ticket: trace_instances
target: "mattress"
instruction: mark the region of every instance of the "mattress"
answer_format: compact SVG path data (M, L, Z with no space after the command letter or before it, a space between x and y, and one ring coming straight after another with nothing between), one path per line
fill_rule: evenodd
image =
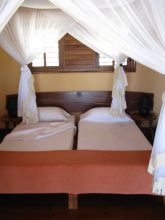
M73 147L74 138L75 130L75 124L74 126L75 119L72 115L68 121L58 122L39 122L35 124L26 124L22 123L16 126L14 130L4 138L3 142L0 145L0 151L41 151L62 150L71 150Z
M91 121L87 119L82 119L84 120L80 120L78 130L78 144L77 148L79 149L88 150L93 150L120 151L124 151L151 150L151 145L134 122L132 120L124 122L107 122L95 121Z

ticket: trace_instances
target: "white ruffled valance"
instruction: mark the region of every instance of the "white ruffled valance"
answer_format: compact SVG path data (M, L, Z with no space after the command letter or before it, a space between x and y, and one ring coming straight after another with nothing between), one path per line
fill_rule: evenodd
M110 111L113 116L125 117L125 110L127 106L126 104L125 95L125 89L128 84L126 76L124 70L122 66L119 66L114 72L114 77L112 93L112 101Z
M21 75L19 87L18 98L18 116L23 118L23 122L27 123L34 123L38 122L38 113L37 109L35 92L34 87L34 80L30 70L27 65L25 65L21 67Z
M164 139L165 135L165 93L164 91L163 98L163 102L159 119L155 136L152 153L149 164L148 171L154 176L153 183L153 193L159 194L161 195L165 195L165 143Z

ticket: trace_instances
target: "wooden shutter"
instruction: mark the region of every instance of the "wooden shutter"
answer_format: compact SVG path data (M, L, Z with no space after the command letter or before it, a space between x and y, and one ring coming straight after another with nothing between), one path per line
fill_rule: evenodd
M68 34L67 34L60 40L59 44L60 50L60 67L65 71L94 71L96 68L96 53L92 50L74 38Z

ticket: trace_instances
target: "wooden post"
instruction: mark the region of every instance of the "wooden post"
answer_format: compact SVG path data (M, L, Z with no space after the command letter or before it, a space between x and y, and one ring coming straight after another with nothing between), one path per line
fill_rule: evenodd
M68 207L70 210L74 210L78 209L78 195L74 194L68 194Z

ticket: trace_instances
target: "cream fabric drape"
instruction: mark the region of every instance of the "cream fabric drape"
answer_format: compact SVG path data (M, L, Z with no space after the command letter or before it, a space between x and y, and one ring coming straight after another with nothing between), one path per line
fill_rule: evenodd
M109 0L86 0L82 1L76 0L49 0L53 3L60 8L74 19L84 27L92 32L96 33L100 39L104 39L109 44L120 54L124 54L127 56L132 58L138 62L163 74L165 74L165 67L164 63L165 51L164 29L165 13L165 4L164 0L157 0L155 4L155 0L132 0L134 1L122 0L115 1Z
M22 7L34 8L39 9L54 9L57 7L48 0L24 0L24 1L21 6Z
M162 97L163 102L159 119L155 136L152 153L149 164L148 171L154 176L153 187L153 192L157 194L164 195L165 195L165 143L164 139L165 135L165 91Z
M124 117L125 115L125 110L127 106L126 107L125 92L126 87L128 84L127 79L123 68L124 67L120 66L114 71L114 77L112 93L112 103L111 105L110 112L113 116L117 116Z
M34 80L32 76L31 72L27 65L21 67L21 74L19 86L18 97L18 116L22 117L23 118L23 122L28 123L34 123L38 121L38 115L36 103L36 99L34 87Z
M75 23L73 27L73 28L68 29L68 33L93 50L99 53L101 53L108 57L112 58L117 61L115 62L118 64L125 60L126 56L123 54L119 54L119 52L108 42L103 38L99 38L101 37L96 33L93 30L93 32L89 29L85 28L80 24L79 23ZM119 65L116 65L116 69L117 67Z
M7 52L17 61L21 64L21 75L18 96L18 115L23 117L23 121L27 123L34 123L38 121L37 106L35 100L34 82L33 77L27 65L29 63L40 53L45 51L49 47L57 41L66 34L67 30L73 25L74 21L68 17L63 13L59 10L39 10L20 8L15 14L6 26L0 36L0 44L3 49Z
M0 32L2 31L5 26L12 16L23 2L23 0L0 0Z
M31 62L39 53L43 52L62 37L66 34L67 30L72 26L74 21L67 16L59 10L40 10L20 8L15 14L0 35L0 44L2 48L6 51L16 60L22 65L25 65Z

